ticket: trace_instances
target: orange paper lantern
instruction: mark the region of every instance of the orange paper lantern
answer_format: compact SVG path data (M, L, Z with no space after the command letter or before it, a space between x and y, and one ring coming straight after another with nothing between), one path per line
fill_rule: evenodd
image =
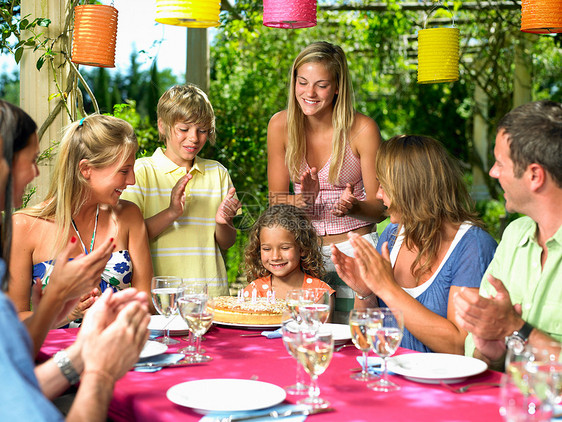
M87 65L101 67L115 67L115 53L117 30L118 12L114 7L105 5L78 5L74 9L75 16L73 36L72 57L72 62Z
M562 33L562 0L522 0L521 19L521 31L525 32L541 34L558 33Z

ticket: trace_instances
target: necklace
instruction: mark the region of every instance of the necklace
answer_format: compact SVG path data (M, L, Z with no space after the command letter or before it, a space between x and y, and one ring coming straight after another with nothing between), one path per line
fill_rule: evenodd
M96 234L98 221L99 211L99 203L97 206L95 219L95 223L91 241L90 245L90 249L89 253L82 239L75 223L73 219L71 221L73 227L84 250L85 254L91 253L93 249Z

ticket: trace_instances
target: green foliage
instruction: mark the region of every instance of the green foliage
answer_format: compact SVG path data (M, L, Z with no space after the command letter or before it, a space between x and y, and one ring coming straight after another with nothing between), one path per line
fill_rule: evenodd
M36 63L36 67L39 71L47 59L52 57L56 54L53 50L54 40L49 39L42 30L41 28L47 28L51 22L48 18L37 18L29 20L30 14L21 18L21 8L19 0L5 1L0 2L0 29L1 33L0 44L0 53L8 52L12 54L15 60L18 65L21 60L25 48L30 48L34 51L38 50L42 52ZM27 38L23 37L23 33L31 34Z
M484 224L485 228L492 237L498 242L500 242L503 231L508 224L521 216L519 213L507 213L505 209L505 205L504 201L492 200L488 200L486 201L478 201L476 204L476 210L478 213Z
M136 109L136 101L130 100L123 104L115 104L113 115L128 122L133 126L139 145L139 149L137 153L137 158L143 157L151 154L159 145L158 131L152 124L147 116L141 116Z

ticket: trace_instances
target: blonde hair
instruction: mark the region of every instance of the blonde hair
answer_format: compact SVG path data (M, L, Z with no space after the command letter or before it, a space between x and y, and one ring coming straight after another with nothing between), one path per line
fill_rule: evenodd
M247 280L250 282L270 274L263 265L261 259L261 241L260 239L261 229L265 227L280 227L292 233L295 239L295 242L301 251L301 268L303 272L316 278L322 278L325 273L323 256L321 251L322 241L316 232L308 216L300 209L291 205L283 204L279 204L269 208L261 214L250 230L248 243L245 250L245 267Z
M336 84L337 93L333 99L332 122L333 129L332 146L332 159L330 163L328 181L333 184L337 183L343 163L346 145L349 141L349 133L354 121L355 111L353 107L354 95L345 54L339 46L326 42L315 42L306 47L296 58L291 69L287 113L288 142L285 160L292 181L298 181L300 177L300 167L306 155L305 122L305 117L295 97L295 88L298 69L306 63L321 63L331 74Z
M418 253L411 267L411 273L418 281L430 268L437 256L441 245L440 229L445 222L459 224L468 221L476 225L480 225L473 208L473 204L466 187L458 161L452 158L442 145L434 139L428 137L412 135L400 135L382 143L376 158L376 173L381 187L388 197L390 204L387 212L399 215L400 226L404 228L404 241L407 248L417 248Z
M63 137L47 195L41 204L19 211L27 215L54 221L57 226L55 251L59 251L63 247L70 232L72 218L76 215L90 196L90 188L89 184L80 171L80 160L87 160L90 166L97 169L107 167L119 163L120 167L131 154L135 154L138 148L138 143L132 126L126 121L110 116L96 114L75 122L68 126Z
M157 107L157 116L159 121L164 127L164 132L159 131L159 140L165 144L170 136L173 125L179 121L199 126L208 131L207 139L213 146L215 142L215 116L213 108L207 96L201 89L196 86L191 84L185 85L178 85L170 87L160 98Z

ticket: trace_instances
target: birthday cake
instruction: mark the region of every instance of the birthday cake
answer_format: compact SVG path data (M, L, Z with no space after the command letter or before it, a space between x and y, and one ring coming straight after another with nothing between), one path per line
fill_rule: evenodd
M213 321L246 325L270 325L281 324L283 311L287 308L285 300L278 300L270 298L258 298L244 299L240 297L224 296L213 298L213 304L209 303L208 306L214 313Z

